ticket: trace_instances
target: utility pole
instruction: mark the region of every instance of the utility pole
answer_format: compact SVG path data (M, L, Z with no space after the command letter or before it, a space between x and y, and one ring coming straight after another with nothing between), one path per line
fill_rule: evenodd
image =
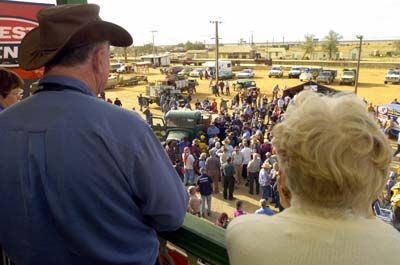
M355 82L354 93L357 95L358 84L359 78L360 60L361 56L362 44L363 36L361 35L357 35L356 38L360 40L359 46L359 50L357 66L356 80Z
M210 23L215 24L215 38L216 44L215 42L216 47L215 60L215 79L217 88L218 90L219 74L219 62L218 64L219 56L219 41L218 28L218 24L220 24L223 22L216 20L214 21L210 21Z
M127 54L127 47L123 47L124 58L126 65L128 63Z
M155 63L155 46L154 37L154 33L156 33L159 31L153 30L151 31L152 35L152 42L153 46L152 48L153 52L152 50L153 56L153 68L156 64Z

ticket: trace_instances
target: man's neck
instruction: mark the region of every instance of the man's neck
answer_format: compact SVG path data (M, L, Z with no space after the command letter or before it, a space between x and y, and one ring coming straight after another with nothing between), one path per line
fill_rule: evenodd
M64 76L76 79L81 81L82 82L96 95L100 92L96 90L96 82L93 75L89 69L85 66L63 67L65 66L55 66L49 69L46 69L44 77L45 76Z

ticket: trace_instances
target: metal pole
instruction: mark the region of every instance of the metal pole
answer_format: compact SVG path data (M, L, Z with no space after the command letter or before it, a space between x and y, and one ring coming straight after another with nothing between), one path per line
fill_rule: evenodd
M219 55L219 44L218 27L218 22L215 23L216 39L216 68L216 85L218 90L219 78L219 61L218 63Z
M152 40L153 46L152 48L153 52L152 50L153 56L153 66L155 66L155 50L154 37L154 33L158 32L155 30L153 30L151 31L152 35Z
M128 63L127 52L127 47L123 47L124 57L125 63L127 64Z
M359 46L359 50L357 66L356 80L355 82L354 93L357 95L358 84L359 78L360 60L361 56L362 44L363 37L364 36L360 35L355 36L360 40Z
M219 62L218 64L219 56L219 41L218 28L218 24L222 23L219 21L210 21L210 23L214 23L215 25L215 32L216 36L215 38L216 42L215 43L216 47L215 60L215 79L217 87L218 90L219 74Z

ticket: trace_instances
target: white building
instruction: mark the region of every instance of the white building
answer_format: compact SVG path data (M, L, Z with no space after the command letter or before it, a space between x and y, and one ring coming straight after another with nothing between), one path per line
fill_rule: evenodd
M162 54L150 54L142 56L140 58L142 62L150 62L153 64L151 65L160 66L169 66L170 64L170 53L166 53Z

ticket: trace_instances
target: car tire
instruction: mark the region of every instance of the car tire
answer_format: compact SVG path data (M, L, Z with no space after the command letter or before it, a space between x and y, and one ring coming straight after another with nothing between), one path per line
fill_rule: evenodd
M269 77L270 78L271 78L270 74Z
M387 84L389 82L385 81L384 80L384 84Z

